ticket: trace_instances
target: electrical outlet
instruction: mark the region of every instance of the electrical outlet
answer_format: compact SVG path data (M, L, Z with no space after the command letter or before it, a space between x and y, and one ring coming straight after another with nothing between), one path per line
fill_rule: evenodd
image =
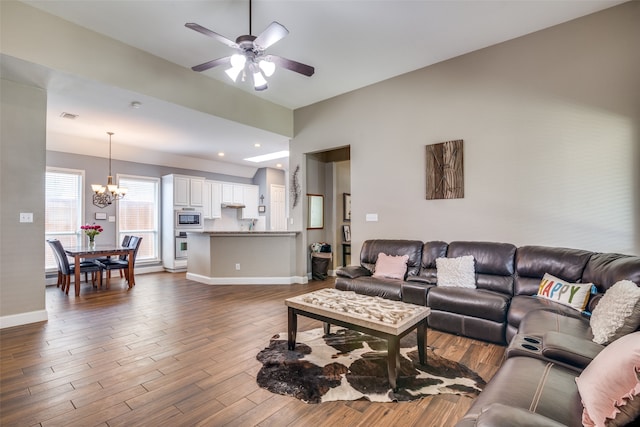
M33 221L33 213L25 213L21 212L19 216L19 222L24 223L32 223Z
M235 265L235 269L238 270L240 270L240 263L236 263Z

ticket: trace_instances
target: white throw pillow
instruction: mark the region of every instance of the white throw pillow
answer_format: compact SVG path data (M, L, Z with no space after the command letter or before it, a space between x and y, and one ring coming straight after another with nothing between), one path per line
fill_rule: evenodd
M475 265L473 256L469 255L455 258L436 258L437 280L437 286L450 287L476 288L475 275Z
M599 344L605 345L628 333L635 331L640 323L640 288L634 283L628 280L624 280L618 282L606 291L594 309L590 321L590 325L594 336L593 341Z

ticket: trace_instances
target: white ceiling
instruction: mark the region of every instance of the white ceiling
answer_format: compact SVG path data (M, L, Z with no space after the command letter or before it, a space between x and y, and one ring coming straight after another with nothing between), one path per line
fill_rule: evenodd
M269 80L269 90L256 93L251 87L239 85L257 96L292 109L301 107L454 57L586 15L625 2L608 0L324 0L253 0L252 34L257 35L274 20L288 28L291 34L269 48L268 52L314 66L316 71L312 77L306 77L280 68ZM254 167L241 159L248 156L288 148L288 138L207 115L174 105L68 76L48 77L49 103L48 134L73 134L71 138L96 140L108 130L115 131L114 144L175 154ZM27 4L187 68L232 53L229 47L183 26L188 22L195 22L233 40L240 35L249 33L249 0L118 0L22 0ZM70 131L69 122L58 117L62 111L81 114L83 120ZM232 85L221 66L205 72L207 76ZM133 101L141 101L141 109L121 108ZM74 91L56 90L74 84ZM276 166L274 161L257 166ZM217 156L219 151L225 151L224 159ZM261 142L260 150L253 146L254 142ZM3 76L7 71L3 59Z

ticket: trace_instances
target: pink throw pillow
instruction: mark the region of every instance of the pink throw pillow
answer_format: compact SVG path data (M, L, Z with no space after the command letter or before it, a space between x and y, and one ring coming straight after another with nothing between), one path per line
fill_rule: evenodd
M403 280L407 269L408 255L398 256L391 256L383 253L379 253L375 266L373 277L389 278Z
M640 399L640 380L638 376L640 372L640 332L636 332L624 336L614 341L602 350L576 379L577 386L584 407L582 419L583 425L589 427L593 426L604 427L607 418L614 419L620 411L618 407L625 404L627 399Z

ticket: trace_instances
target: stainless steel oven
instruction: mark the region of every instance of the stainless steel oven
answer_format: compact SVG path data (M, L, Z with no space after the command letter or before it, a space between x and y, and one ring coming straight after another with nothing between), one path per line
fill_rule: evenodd
M187 241L187 236L186 232L175 232L175 259L187 259L187 252L188 248Z

